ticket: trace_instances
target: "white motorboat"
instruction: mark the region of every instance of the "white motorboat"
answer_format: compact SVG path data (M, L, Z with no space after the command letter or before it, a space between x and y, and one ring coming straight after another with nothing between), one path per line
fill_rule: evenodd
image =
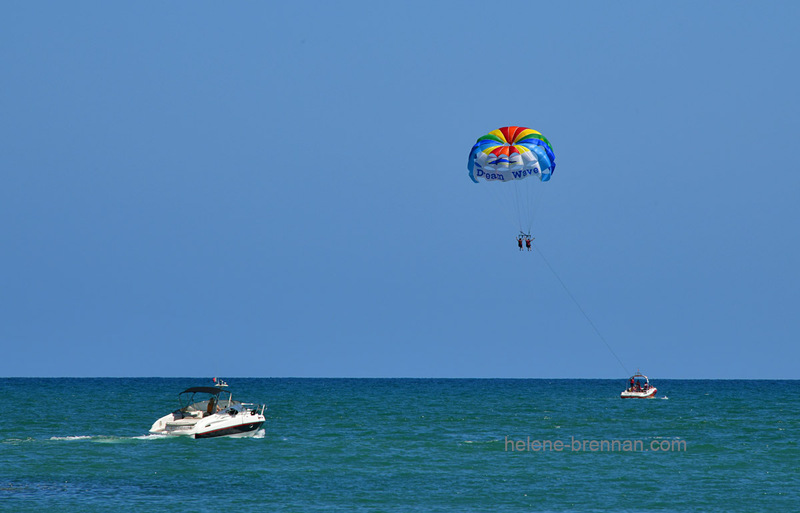
M231 392L220 387L201 387L188 388L179 394L180 408L158 419L149 430L151 434L190 436L196 438L207 438L223 436L245 437L254 435L263 425L265 421L264 411L267 405L262 404L244 403L233 400Z
M657 388L649 384L649 379L644 375L637 371L637 373L631 377L629 382L630 386L621 393L621 398L655 398Z

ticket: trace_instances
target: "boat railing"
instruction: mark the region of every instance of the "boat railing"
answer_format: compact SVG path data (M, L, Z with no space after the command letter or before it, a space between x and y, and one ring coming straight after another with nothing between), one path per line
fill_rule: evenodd
M266 408L266 404L247 403L241 402L241 406L246 409L254 412L260 415L263 415Z

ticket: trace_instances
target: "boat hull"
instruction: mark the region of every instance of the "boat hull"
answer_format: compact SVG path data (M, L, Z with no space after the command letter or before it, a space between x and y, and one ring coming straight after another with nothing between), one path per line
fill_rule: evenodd
M646 391L636 392L638 391L629 391L627 390L622 392L620 397L624 399L630 398L639 399L651 399L655 397L657 390L654 386Z
M184 418L175 418L175 414L170 414L156 421L150 430L151 434L175 436L187 436L195 438L211 438L227 436L234 437L244 437L253 436L264 424L266 419L262 414L240 413L238 415L232 416L225 414L220 414L200 419Z
M263 426L264 422L262 421L221 428L209 431L195 433L194 438L198 439L205 438L211 438L224 436L235 437L243 437L252 436Z

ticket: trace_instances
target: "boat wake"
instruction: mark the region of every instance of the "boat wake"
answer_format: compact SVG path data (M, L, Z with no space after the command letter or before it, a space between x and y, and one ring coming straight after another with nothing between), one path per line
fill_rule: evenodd
M95 435L58 436L52 436L47 440L54 441L90 441L100 443L123 443L135 440L151 440L155 439L170 438L166 435L161 435L145 434L147 435L132 436Z
M190 439L193 437L179 437L163 434L155 434L151 433L137 436L123 436L101 435L87 435L65 436L53 436L48 439L50 441L65 441L69 442L76 441L90 441L98 443L124 443L139 440L148 441L170 439ZM266 435L266 429L260 429L251 436L247 437L229 437L232 438L245 438L264 439Z

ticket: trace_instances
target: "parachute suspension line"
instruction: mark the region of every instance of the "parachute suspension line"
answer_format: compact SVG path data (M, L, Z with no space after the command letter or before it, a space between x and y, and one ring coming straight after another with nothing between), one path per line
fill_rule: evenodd
M517 212L519 221L520 229L523 233L529 233L528 224L528 214L527 205L528 187L524 180L522 181L514 181L515 192L515 196L517 207Z
M520 231L525 233L529 233L528 231L524 231L524 223L526 218L524 214L524 210L522 207L521 189L524 188L522 184L516 181L511 184L514 188L514 201L516 209L516 215L518 220Z
M527 225L526 233L532 233L532 226L535 220L544 192L544 184L536 182L539 181L533 178L525 180L531 182L526 184L526 197L527 203L526 207L527 213L526 217Z
M513 222L515 222L520 219L519 212L513 195L510 195L508 190L502 190L505 184L499 183L501 184L488 184L487 188L491 190L491 194L495 199L495 200L506 213ZM520 220L520 230L523 228Z
M540 200L539 196L542 194L542 184L538 183L534 178L529 178L524 180L517 180L508 185L513 188L513 206L519 226L520 231L525 234L531 234L532 227L539 204Z
M630 375L630 373L617 355L587 314L567 287L563 281L546 258L537 244L533 244L535 249L555 277L569 296L590 325L596 334L606 346L611 353L623 369L626 375Z
M521 232L527 234L532 234L532 225L534 224L544 187L532 178L524 180L518 181L510 185L514 188L514 197L519 227Z
M535 214L535 195L537 191L542 184L535 183L536 178L529 178L525 181L532 182L525 184L526 189L526 193L525 197L526 201L526 220L527 224L526 229L526 233L530 234L531 232Z

